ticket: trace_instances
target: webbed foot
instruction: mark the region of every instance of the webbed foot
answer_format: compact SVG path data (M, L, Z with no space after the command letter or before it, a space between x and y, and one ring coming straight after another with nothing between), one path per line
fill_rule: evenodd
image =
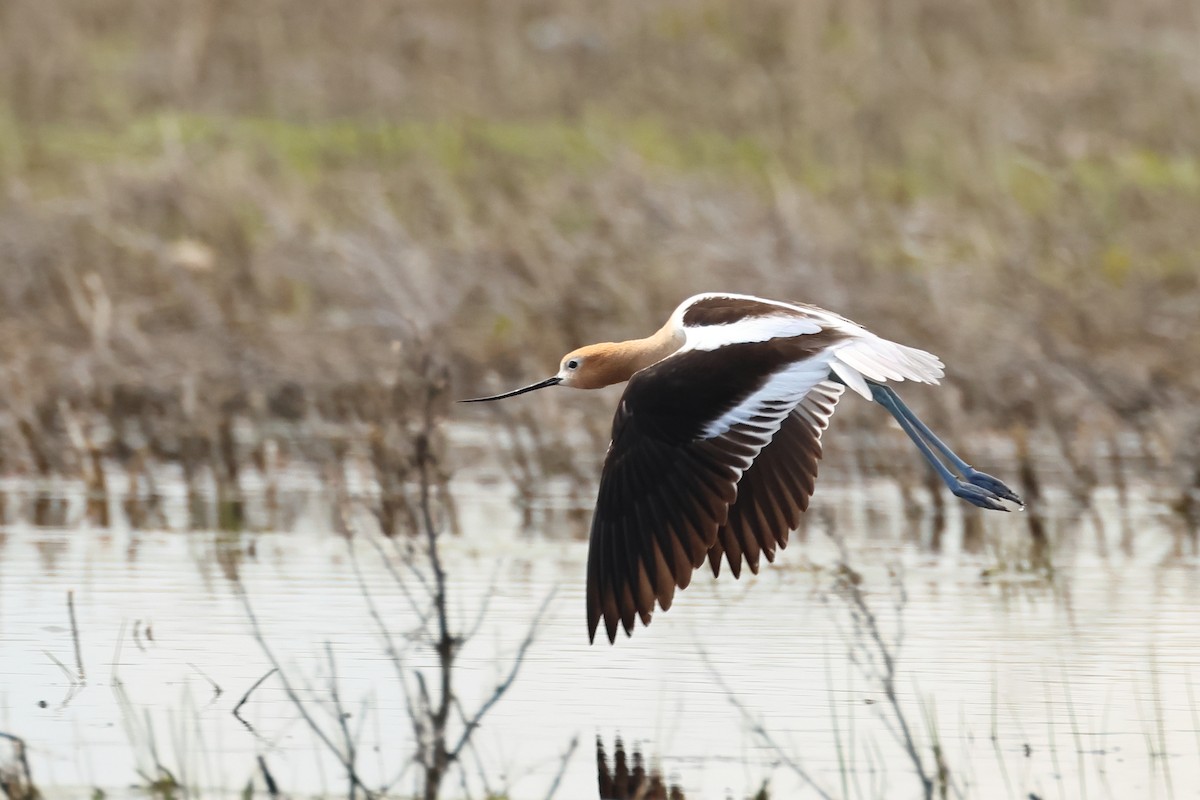
M993 476L973 469L969 469L966 473L951 490L955 495L981 508L1008 511L1024 509L1024 504L1020 497L1001 481Z

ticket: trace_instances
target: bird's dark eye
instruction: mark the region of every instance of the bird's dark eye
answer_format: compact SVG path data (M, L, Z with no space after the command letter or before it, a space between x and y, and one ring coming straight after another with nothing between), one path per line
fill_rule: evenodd
M579 365L579 361L576 359L572 359L567 362L566 366L568 370L573 370L577 369Z

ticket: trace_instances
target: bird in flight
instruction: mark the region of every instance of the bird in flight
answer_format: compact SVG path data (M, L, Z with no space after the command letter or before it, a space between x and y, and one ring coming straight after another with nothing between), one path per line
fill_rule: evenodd
M907 380L936 384L944 374L942 361L930 353L885 340L846 318L814 306L737 294L705 293L681 302L664 326L648 338L584 346L563 356L556 376L510 392L461 402L493 401L552 386L593 389L628 381L615 415L591 527L587 571L587 614L590 641L602 620L611 643L620 627L630 636L638 618L648 625L656 603L665 611L707 558L716 577L724 557L736 579L744 561L757 574L761 555L772 561L800 520L814 490L822 434L846 387L888 410L953 494L982 509L1009 510L1024 508L1021 499L1000 480L970 467L926 426L887 383Z

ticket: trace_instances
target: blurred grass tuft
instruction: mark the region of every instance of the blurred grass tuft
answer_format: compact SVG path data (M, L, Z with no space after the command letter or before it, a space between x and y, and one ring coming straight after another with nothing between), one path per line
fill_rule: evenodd
M1041 0L852 0L671 3L395 0L349 6L329 0L199 0L165 5L144 0L66 0L58 3L7 2L0 10L0 397L13 418L32 419L63 402L103 411L116 386L142 386L175 399L198 415L295 383L319 400L388 371L394 342L434 342L454 364L460 395L544 374L566 350L588 341L641 335L655 328L679 300L696 291L727 289L819 303L945 358L954 391L929 396L944 424L1009 433L1071 427L1085 448L1121 432L1139 435L1191 484L1200 456L1178 433L1196 428L1200 387L1200 158L1195 131L1200 129L1200 20L1187 0L1066 4ZM599 412L598 399L571 400Z

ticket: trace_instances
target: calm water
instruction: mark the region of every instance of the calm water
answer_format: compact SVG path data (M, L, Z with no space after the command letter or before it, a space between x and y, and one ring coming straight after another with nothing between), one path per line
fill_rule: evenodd
M895 490L885 485L821 486L807 543L796 542L758 577L713 582L705 570L667 613L615 646L587 644L583 615L584 541L563 534L562 514L550 513L535 530L523 530L504 483L484 470L464 474L456 486L463 535L445 541L454 615L463 629L472 626L483 603L488 613L459 660L457 683L465 708L475 708L502 677L544 598L556 589L515 685L486 718L466 759L466 790L455 777L446 796L507 792L513 798L544 798L574 738L557 797L596 797L595 737L635 744L692 798L747 797L767 781L775 798L817 796L781 759L780 750L833 797L918 797L920 786L896 737L880 682L847 655L858 643L845 602L830 590L837 553L822 529L834 520L886 638L904 630L896 684L905 715L930 770L929 743L939 741L955 797L1200 797L1200 584L1197 561L1172 555L1173 538L1149 498L1138 503L1134 552L1120 552L1116 527L1060 526L1053 581L1004 568L1025 533L1019 515L987 517L988 552L965 555L951 535L942 554L928 553L898 511ZM243 693L271 668L229 576L235 566L270 647L320 723L333 734L331 671L359 746L359 772L370 786L391 780L399 793L415 791L411 726L402 689L353 567L397 638L414 626L415 612L365 535L350 542L336 535L315 475L284 474L286 530L247 533L187 532L183 487L161 481L169 530L92 529L74 522L53 529L12 522L0 530L0 730L26 738L35 780L53 796L75 797L142 784L160 762L199 796L239 793L252 778L262 790L256 758L262 754L283 791L293 795L346 792L343 771L300 719L275 676L265 681L241 710L255 734L230 714ZM87 681L75 689L51 656L76 668L66 598L73 589ZM77 486L48 488L71 501L70 520L83 514ZM28 499L33 486L17 482L4 485L11 507ZM406 655L407 673L431 667L430 653L414 650ZM898 575L908 600L898 611L892 575Z

